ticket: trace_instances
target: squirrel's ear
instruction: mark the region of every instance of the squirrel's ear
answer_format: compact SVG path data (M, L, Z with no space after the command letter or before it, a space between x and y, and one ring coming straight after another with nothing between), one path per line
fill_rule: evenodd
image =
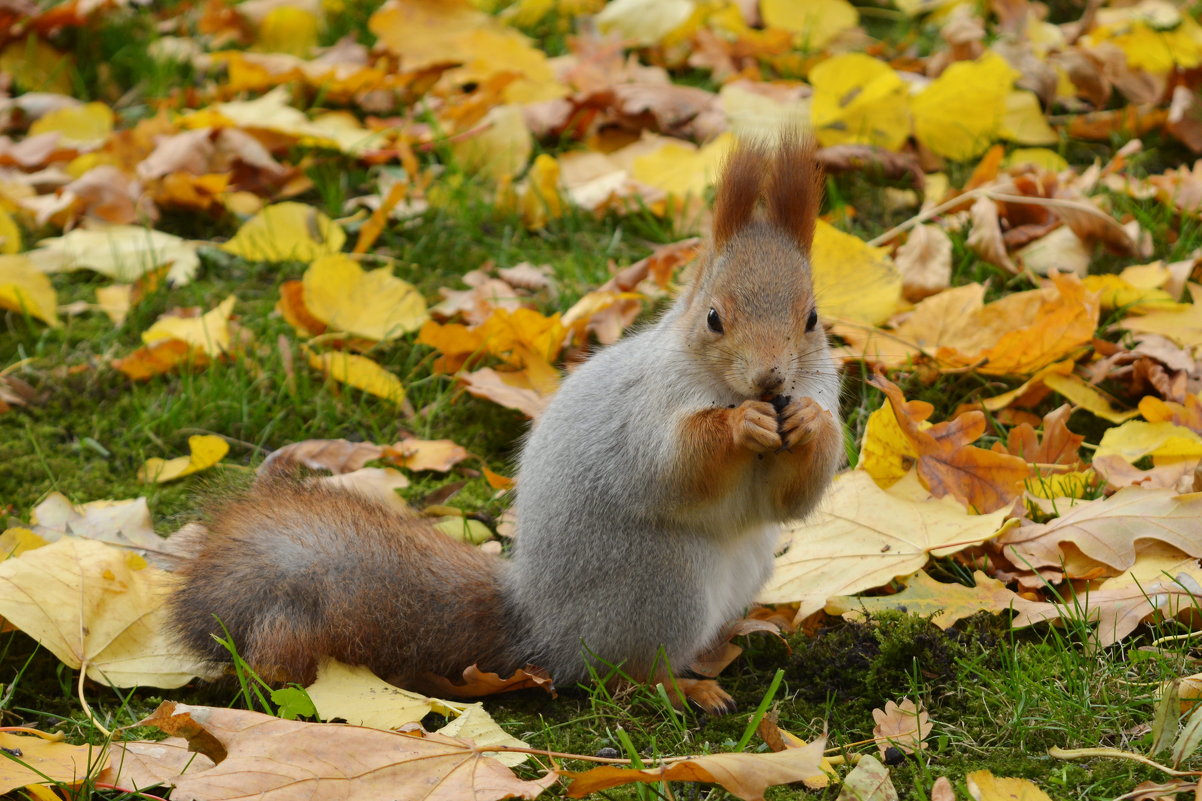
M714 250L719 251L740 231L751 222L761 195L768 156L759 145L740 143L731 151L726 161L715 199L713 223Z
M777 146L768 178L766 197L768 211L773 224L794 239L802 251L808 253L813 239L816 220L822 197L823 175L815 156L815 146L812 138L792 130L782 134Z

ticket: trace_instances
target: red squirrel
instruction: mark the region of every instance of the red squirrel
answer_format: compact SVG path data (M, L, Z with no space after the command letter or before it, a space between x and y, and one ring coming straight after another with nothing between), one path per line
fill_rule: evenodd
M690 284L656 323L596 354L567 377L521 448L516 491L517 538L510 558L489 555L355 493L269 474L214 515L198 553L180 569L181 583L170 604L174 626L187 645L219 662L229 656L212 635L228 631L242 656L268 679L309 683L324 656L368 667L386 680L420 690L427 672L455 679L470 665L506 675L530 663L546 669L558 685L572 684L616 665L634 681L667 682L708 712L730 711L733 701L713 680L689 677L695 659L717 643L726 624L740 615L769 576L782 522L804 517L820 499L843 455L842 427L838 418L839 378L815 304L809 257L823 180L809 140L786 134L775 145L739 144L727 160L716 195L712 236Z

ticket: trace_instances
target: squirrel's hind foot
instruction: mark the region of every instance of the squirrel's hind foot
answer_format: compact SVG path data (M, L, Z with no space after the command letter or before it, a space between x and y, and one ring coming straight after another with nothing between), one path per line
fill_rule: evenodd
M686 703L704 713L714 716L732 714L737 711L737 705L734 699L722 689L715 679L697 679L676 677L671 682L679 692L668 693L677 706Z

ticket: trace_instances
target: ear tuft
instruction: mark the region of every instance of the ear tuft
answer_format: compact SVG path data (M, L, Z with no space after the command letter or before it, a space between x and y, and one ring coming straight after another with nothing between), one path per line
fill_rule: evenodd
M773 155L771 168L768 172L765 198L769 218L774 225L793 239L801 250L808 253L813 239L817 215L821 204L823 184L823 174L815 156L814 139L793 129L782 132Z
M727 158L715 199L713 224L714 246L718 251L752 221L765 183L765 174L769 166L770 156L759 143L741 143L737 144Z

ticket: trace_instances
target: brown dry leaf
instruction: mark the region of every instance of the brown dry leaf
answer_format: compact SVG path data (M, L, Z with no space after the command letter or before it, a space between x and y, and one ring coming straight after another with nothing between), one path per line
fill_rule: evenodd
M516 410L533 419L538 418L550 402L550 394L545 394L533 386L524 371L502 373L488 367L459 376L470 394Z
M1013 273L1018 273L1019 269L1008 255L1000 226L998 204L987 197L979 197L970 209L972 220L972 228L967 241L968 246L983 260Z
M1143 470L1135 467L1123 457L1116 454L1095 456L1090 466L1104 478L1109 488L1116 490L1128 487L1141 487L1147 489L1166 489L1181 492L1191 491L1193 487L1193 475L1200 462L1199 458L1154 458L1153 468Z
M1008 526L1004 509L983 515L968 515L960 503L950 498L930 499L912 474L896 484L891 492L882 491L865 471L853 470L838 476L819 510L808 520L791 528L787 550L776 559L774 573L756 599L768 603L800 603L797 620L822 609L830 598L886 585L892 579L921 570L931 555L944 556L994 538ZM917 489L925 499L919 501L911 496Z
M719 784L736 797L750 801L762 801L767 787L802 781L819 773L826 739L820 739L804 747L765 753L724 753L701 756L673 762L669 765L641 770L611 766L604 766L578 773L565 771L560 774L573 780L567 791L569 797L578 798L610 788L636 783L651 784L667 781L701 782Z
M1186 86L1178 85L1173 91L1165 127L1174 136L1196 153L1202 152L1202 102L1197 93Z
M517 670L508 678L484 671L475 666L471 666L464 670L461 682L453 682L441 676L427 674L424 678L425 682L443 694L455 697L480 697L529 688L540 688L555 696L553 678L540 668L529 665L525 668Z
M988 451L968 445L984 433L986 425L984 413L976 411L965 412L954 419L925 428L921 426L933 411L931 404L914 401L906 401L900 389L880 373L868 381L887 395L896 419L917 454L916 465L919 476L936 497L952 495L970 508L983 512L991 512L1005 507L1021 494L1022 483L1031 473L1025 461L1015 456Z
M883 709L873 709L872 713L875 723L873 734L883 758L889 747L895 747L908 754L913 754L930 733L933 727L927 711L907 697L900 705L893 701L888 701Z
M930 801L956 801L956 796L952 784L946 776L942 776L935 780L930 793Z
M826 601L825 612L858 620L879 611L894 610L930 618L933 624L945 630L960 620L982 611L987 611L994 614L1011 609L1022 609L1033 602L1024 599L1006 587L1002 582L987 576L979 570L973 573L975 587L967 587L958 583L944 583L936 581L926 573L920 571L906 581L905 590L890 595L862 597L850 596L837 596Z
M895 263L902 277L904 295L908 300L916 301L949 288L952 266L952 242L943 229L933 225L920 225L913 230L905 244L899 248L894 256Z
M772 751L777 752L789 749L806 747L810 744L793 734L780 728L777 724L777 713L774 707L766 713L757 727L757 732ZM831 781L840 782L839 775L828 758L823 757L820 763L821 772L801 780L803 785L810 789L821 789L830 785Z
M1136 545L1145 539L1167 543L1195 557L1202 557L1202 492L1179 496L1170 490L1129 487L1108 498L1082 502L1059 517L1042 524L1026 522L1002 535L996 543L1012 563L1027 569L1071 564L1080 568L1101 565L1113 572L1129 569L1136 561ZM1072 551L1064 548L1071 543Z
M431 471L446 472L460 462L470 457L469 451L450 440L423 440L410 438L404 439L385 449L385 455L399 466L415 471Z
M162 546L164 540L156 533L146 498L141 497L131 500L100 500L77 505L60 493L54 491L33 509L31 530L49 542L66 537L76 537L94 540L125 548L153 551Z
M96 541L66 538L0 563L0 615L39 642L72 669L86 668L87 677L107 685L122 687L145 685L171 688L182 686L194 677L208 673L196 657L186 652L167 631L163 601L168 588L169 574L149 565L138 555Z
M1073 410L1067 403L1043 416L1042 436L1037 434L1034 428L1028 423L1021 423L1010 430L1007 442L1007 452L1022 458L1029 463L1071 465L1080 463L1079 450L1086 437L1071 432L1067 427L1067 422Z
M166 702L141 725L154 725L170 733L183 735L191 748L216 760L214 767L191 767L185 774L167 780L174 786L172 798L190 801L244 798L250 795L264 799L295 799L334 794L363 800L407 798L450 799L470 798L482 801L511 797L534 798L557 779L553 772L531 782L518 779L509 769L468 742L436 734L411 735L347 725L288 721L249 711L191 706ZM168 746L179 742L169 738Z
M369 462L383 457L386 447L366 442L354 442L344 439L317 439L292 443L272 452L258 468L258 473L289 472L301 465L311 470L327 470L335 474L349 473L361 469Z
M1100 647L1108 647L1128 636L1144 621L1155 616L1165 619L1172 619L1195 611L1202 600L1202 572L1195 568L1191 571L1183 571L1170 577L1162 577L1151 583L1137 584L1111 589L1087 590L1066 598L1063 604L1041 604L1038 609L1030 607L1020 612L1012 624L1016 629L1041 622L1064 619L1083 620L1099 624L1094 635Z

